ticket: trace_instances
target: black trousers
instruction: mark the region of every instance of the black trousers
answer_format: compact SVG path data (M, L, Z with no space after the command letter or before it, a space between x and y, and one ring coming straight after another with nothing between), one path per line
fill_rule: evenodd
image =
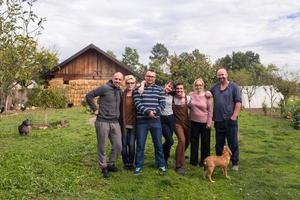
M206 123L202 123L191 121L191 151L190 164L195 165L200 164L198 165L202 165L204 160L206 157L210 156L210 143L211 129L209 129L205 126L207 125ZM199 161L199 138L201 141L201 150L200 163Z
M238 121L236 120L234 121L230 119L227 120L219 122L214 121L214 125L216 132L216 146L215 144L216 155L220 156L222 154L224 146L226 143L226 138L229 147L232 153L231 160L233 165L238 165L239 158L239 154L238 135Z

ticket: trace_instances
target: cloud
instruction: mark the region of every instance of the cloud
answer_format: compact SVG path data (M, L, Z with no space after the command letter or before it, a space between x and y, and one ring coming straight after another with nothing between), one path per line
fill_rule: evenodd
M216 0L189 1L177 0L155 0L151 1L133 0L129 1L115 0L75 0L70 3L66 1L56 1L44 0L38 2L36 8L38 15L47 17L45 28L40 40L43 45L55 45L61 51L60 60L65 59L89 44L93 43L105 51L109 49L116 53L120 59L126 45L138 50L142 62L146 64L152 47L158 42L164 43L171 53L180 53L186 51L190 52L196 48L210 57L213 61L234 51L252 50L261 55L261 60L267 63L274 61L278 64L292 65L292 69L300 66L300 40L300 1L260 0L246 1L228 0L224 1ZM280 57L286 60L281 62Z

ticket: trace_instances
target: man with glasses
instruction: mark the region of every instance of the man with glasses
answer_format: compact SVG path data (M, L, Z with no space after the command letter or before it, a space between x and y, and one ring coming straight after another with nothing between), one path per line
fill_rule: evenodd
M144 163L144 156L145 144L147 139L147 135L148 131L150 131L154 145L155 151L155 162L158 169L159 174L166 174L166 169L161 139L162 137L162 129L161 125L160 116L162 110L165 106L165 101L163 89L159 86L155 84L156 73L153 71L147 71L144 77L145 81L144 89L141 95L137 89L134 92L134 102L136 107L137 113L136 111L137 129L136 133L137 139L137 150L136 155L134 175L139 175L142 171Z
M97 114L95 125L97 136L98 157L98 161L101 168L104 179L109 177L109 171L114 172L118 171L118 170L115 164L119 153L120 153L122 148L121 135L121 131L119 122L120 112L121 92L120 85L123 80L123 73L118 72L113 75L112 80L109 81L104 85L91 91L86 95L86 99L87 103L93 112L96 113L97 109L93 101L94 97L99 97L98 104L99 102L99 111ZM106 153L105 142L108 137L111 143L111 148L110 157L108 162L106 162Z

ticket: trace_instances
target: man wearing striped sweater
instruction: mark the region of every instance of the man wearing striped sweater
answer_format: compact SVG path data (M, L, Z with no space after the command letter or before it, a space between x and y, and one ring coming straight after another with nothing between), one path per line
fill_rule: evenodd
M162 131L160 119L161 110L165 107L165 99L163 95L163 88L155 84L156 73L152 71L147 71L145 75L145 81L144 89L141 95L137 89L134 92L134 102L136 107L137 129L136 133L137 139L137 150L136 154L134 175L140 175L143 168L144 160L144 156L145 144L147 139L147 135L148 131L150 131L154 145L155 151L155 162L158 169L159 174L165 174L166 170L164 158L161 137L162 139Z

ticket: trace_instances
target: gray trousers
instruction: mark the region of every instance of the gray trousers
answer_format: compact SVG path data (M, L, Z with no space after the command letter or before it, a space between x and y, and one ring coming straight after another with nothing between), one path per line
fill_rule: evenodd
M97 137L98 158L98 161L101 168L105 168L109 165L114 165L116 162L117 158L120 153L122 149L121 131L120 126L118 122L107 122L97 121L96 119L95 125ZM108 138L109 138L111 145L111 150L109 160L110 161L106 162L106 147L105 143L107 139Z

